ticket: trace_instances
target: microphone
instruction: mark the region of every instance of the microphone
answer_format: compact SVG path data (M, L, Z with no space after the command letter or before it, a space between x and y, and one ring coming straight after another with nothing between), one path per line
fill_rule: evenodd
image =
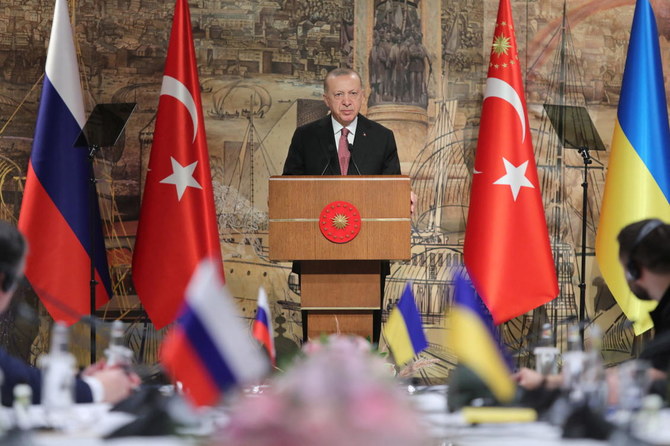
M85 325L90 326L95 326L102 329L97 331L98 335L98 339L108 343L112 340L110 323L101 319L94 315L86 314L82 315L76 310L48 293L41 293L41 298L53 304L61 310L74 316L80 317L79 321ZM148 381L155 381L161 372L160 365L143 363L143 352L138 352L137 362L121 367L127 371L132 371L139 375L143 382ZM23 300L18 300L15 307L16 317L29 323L39 325L40 319L38 312ZM71 337L71 345L87 350L90 346L87 339L80 334L73 333Z
M329 168L334 157L333 157L331 153L329 153L328 156L328 161L322 171L320 175L323 176L328 168Z
M324 153L328 159L328 160L322 171L320 175L323 176L330 167L333 160L333 158L337 158L337 151L335 147L334 143L330 143L327 148L323 148L323 145L322 147L324 151Z
M350 160L353 164L359 176L362 175L355 161L354 157L353 144L349 143L348 142L348 147L350 154Z

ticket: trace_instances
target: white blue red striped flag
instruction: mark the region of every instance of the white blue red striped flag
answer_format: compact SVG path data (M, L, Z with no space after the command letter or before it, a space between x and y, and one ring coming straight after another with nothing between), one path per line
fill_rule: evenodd
M72 147L86 121L76 54L66 0L56 0L54 15L34 138L18 225L28 241L30 248L27 258L25 275L53 318L71 324L90 311L90 284L91 246L95 247L96 306L104 304L111 297L111 286L97 200L92 203L89 198L90 166L87 147Z
M188 397L198 406L213 405L217 403L224 391L248 383L260 380L268 370L268 361L249 335L248 330L239 317L233 300L223 282L219 272L220 268L210 259L201 261L188 286L184 306L176 324L163 343L161 350L161 361L175 381L181 382Z
M274 342L274 337L271 314L266 293L263 287L260 287L258 295L257 312L252 329L252 334L266 350L273 365L276 365L276 354Z

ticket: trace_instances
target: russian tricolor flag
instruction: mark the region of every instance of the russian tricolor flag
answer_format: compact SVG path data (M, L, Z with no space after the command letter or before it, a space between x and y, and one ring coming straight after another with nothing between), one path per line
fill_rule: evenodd
M258 296L257 311L256 317L253 324L252 331L253 336L266 350L273 365L276 365L276 354L274 342L274 337L271 318L271 314L267 298L267 295L263 287L260 287Z
M77 321L82 315L90 313L90 293L91 239L95 247L96 306L102 305L110 299L111 288L97 200L91 213L89 195L90 166L87 147L72 147L85 123L85 114L78 67L66 0L56 0L53 22L32 150L18 226L28 240L29 248L25 275L53 318L71 324Z
M268 370L268 361L249 335L247 327L242 323L232 298L224 285L217 266L210 260L204 260L198 267L187 288L185 304L175 326L163 342L160 355L161 361L174 380L182 383L185 391L192 402L198 406L213 405L218 402L222 393L227 390L240 385L260 380Z

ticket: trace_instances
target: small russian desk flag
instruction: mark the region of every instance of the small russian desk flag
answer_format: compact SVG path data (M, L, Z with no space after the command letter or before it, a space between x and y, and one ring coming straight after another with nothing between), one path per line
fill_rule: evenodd
M218 272L221 268L210 260L205 260L200 263L187 288L185 302L177 323L163 342L160 355L161 361L174 380L182 383L186 394L196 406L216 405L224 391L251 382L260 380L268 370L268 361L249 335L248 330L240 318L234 303Z
M266 293L263 287L260 286L258 295L257 314L252 329L252 335L266 350L273 365L276 365L276 353L274 343L274 336L272 324L271 314Z

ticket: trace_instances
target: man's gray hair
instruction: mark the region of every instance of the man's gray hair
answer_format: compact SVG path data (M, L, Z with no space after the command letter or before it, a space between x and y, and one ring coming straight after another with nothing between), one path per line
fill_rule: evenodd
M328 73L324 79L323 86L324 93L328 91L327 84L327 79L342 76L346 76L355 75L359 80L361 84L361 89L363 85L361 77L358 72L352 69L348 68L337 68L332 70Z

